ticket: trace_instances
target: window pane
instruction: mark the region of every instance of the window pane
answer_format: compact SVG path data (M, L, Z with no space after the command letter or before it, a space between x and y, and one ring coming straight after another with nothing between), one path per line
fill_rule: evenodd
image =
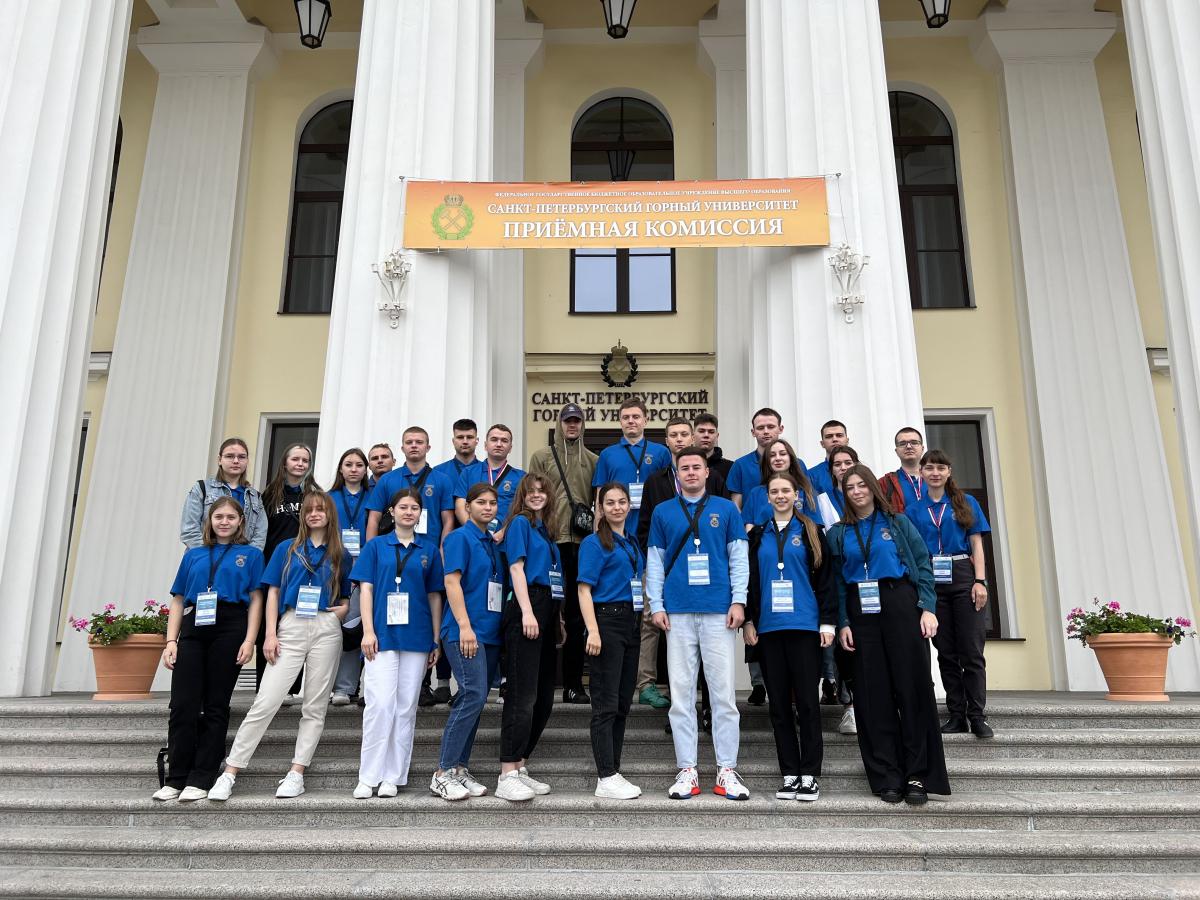
M325 108L314 115L302 132L300 144L336 144L349 145L352 107L352 101L342 101Z
M629 180L638 181L672 180L674 176L673 163L673 153L669 150L637 150L635 156Z
M596 181L606 182L612 179L606 151L598 150L596 151L573 151L571 155L571 179L575 181Z
M948 185L957 183L953 147L945 144L899 148L903 161L903 170L902 183L908 185Z
M612 250L589 251L581 250L576 252L574 262L574 286L573 311L578 312L615 312L617 292L617 269L616 252Z
M295 211L293 230L293 253L298 256L321 255L335 256L337 251L340 203L333 201L297 201Z
M672 257L669 252L665 253L644 250L640 252L631 250L629 264L629 303L631 312L670 312L672 307Z
M940 109L929 100L908 92L895 92L897 101L896 118L898 128L897 135L903 137L949 137L952 133L948 121Z
M928 424L928 448L943 450L953 462L953 478L960 488L967 491L982 490L987 487L982 468L980 426L974 422L945 422Z
M340 192L344 190L347 153L301 152L297 161L296 191L319 191Z
M294 258L290 260L290 278L288 295L285 299L285 311L295 313L329 313L331 306L336 259L332 257L319 257L317 258Z
M284 448L296 443L302 443L315 451L319 429L317 422L276 423L271 426L270 447L268 461L268 480L276 471Z
M917 195L911 197L915 231L917 240L916 249L924 251L937 250L959 250L961 238L958 227L957 209L957 197L951 194Z
M923 308L951 308L968 306L968 302L963 290L963 262L962 255L956 251L947 252L918 252L919 279L921 286L921 300Z

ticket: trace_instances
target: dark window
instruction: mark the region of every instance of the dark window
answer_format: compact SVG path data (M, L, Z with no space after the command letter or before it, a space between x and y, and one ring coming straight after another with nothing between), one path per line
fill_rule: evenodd
M282 312L329 314L331 307L350 130L352 105L351 101L342 101L324 108L313 116L303 130L298 147L284 296Z
M913 309L970 307L953 133L948 119L935 104L913 93L896 91L889 94L896 166L912 304Z
M266 477L262 483L266 484L274 474L279 464L279 458L285 447L298 443L305 444L315 452L320 424L316 420L306 422L284 422L270 424L269 449L267 458Z
M620 428L598 428L586 427L583 436L584 444L586 448L598 454L608 447L619 442L623 434ZM645 437L652 443L665 444L665 428L647 428L644 432ZM554 429L548 429L548 443L553 444Z
M640 181L673 179L673 138L670 124L659 110L642 100L617 97L598 102L583 113L573 130L571 148L571 179L575 181ZM571 251L570 280L571 312L583 314L602 313L667 313L675 311L675 251L670 248L584 249Z

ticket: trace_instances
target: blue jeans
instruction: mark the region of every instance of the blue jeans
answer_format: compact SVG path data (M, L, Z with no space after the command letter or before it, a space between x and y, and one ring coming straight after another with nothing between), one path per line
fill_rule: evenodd
M486 702L489 686L497 671L500 654L500 645L481 645L474 657L467 659L462 656L458 642L445 642L444 648L453 676L459 687L458 697L447 718L441 743L438 768L444 770L459 766L468 766L482 710Z
M714 748L718 767L736 767L739 749L739 717L735 693L735 668L737 632L725 627L726 613L670 613L670 630L666 633L669 676L672 703L669 714L678 768L696 767L697 763L697 721L695 709L697 674L702 661L711 701Z

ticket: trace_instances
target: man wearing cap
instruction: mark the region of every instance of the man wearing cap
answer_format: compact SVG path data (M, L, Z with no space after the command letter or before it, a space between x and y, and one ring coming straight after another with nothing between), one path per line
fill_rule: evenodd
M598 459L597 455L583 446L584 412L577 404L568 404L563 407L549 444L532 453L527 469L528 474L544 477L556 486L558 534L556 539L560 553L564 587L563 613L566 637L562 649L563 701L569 703L590 703L590 698L583 689L582 678L585 653L585 627L579 608L577 589L577 567L579 546L585 535L572 527L572 505L591 506L592 482Z

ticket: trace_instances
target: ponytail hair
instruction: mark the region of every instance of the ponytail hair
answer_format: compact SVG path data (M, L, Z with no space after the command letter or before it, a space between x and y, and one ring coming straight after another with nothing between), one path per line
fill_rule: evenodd
M965 530L971 528L975 523L975 517L966 495L957 485L950 474L945 481L945 491L950 500L955 521ZM926 452L921 459L919 464L923 467L928 464L937 465L944 465L952 471L953 467L950 458L942 451L938 449L933 449Z
M818 527L812 519L799 510L794 510L794 514L800 521L805 531L812 554L812 569L820 568L822 558ZM783 481L790 485L798 496L801 489L797 480L791 472L785 471L774 473L767 479L766 486L769 492L770 484L776 481Z
M615 543L614 533L602 511L598 519L596 533L601 544L607 553L614 549ZM601 487L598 494L599 504L602 510L605 497L611 491L616 490L625 495L626 499L630 499L627 485L617 481L609 481Z

